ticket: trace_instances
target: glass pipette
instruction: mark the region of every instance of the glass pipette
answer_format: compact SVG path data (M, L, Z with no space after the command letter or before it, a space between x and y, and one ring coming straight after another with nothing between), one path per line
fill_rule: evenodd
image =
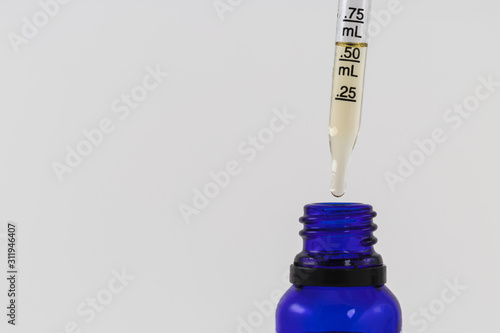
M332 156L332 174L331 193L338 198L345 193L345 187L347 170L352 151L355 145L360 126L365 66L367 47L367 37L371 6L371 0L339 0L338 20L337 27L335 61L333 76L333 84L329 131L330 141L330 148Z

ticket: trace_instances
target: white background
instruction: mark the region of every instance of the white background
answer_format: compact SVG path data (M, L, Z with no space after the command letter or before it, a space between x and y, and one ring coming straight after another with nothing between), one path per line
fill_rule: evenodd
M1 315L0 332L64 332L69 322L79 325L73 332L105 332L248 333L237 326L258 310L254 303L269 300L272 290L286 290L282 277L301 247L299 218L306 203L334 200L329 193L330 158L327 138L337 1L255 0L235 1L221 19L210 0L198 1L89 1L75 0L60 6L58 13L16 52L7 34L21 35L24 22L42 9L37 1L2 1L0 5L0 91L0 232L5 233L7 221L16 221L19 231L19 314L16 328L6 324L5 308ZM423 326L411 324L410 317L430 305L440 310L424 331L454 333L499 332L500 267L498 194L500 161L498 157L500 86L454 129L443 117L454 104L472 100L480 77L500 82L498 1L400 1L388 18L388 1L377 0L367 63L362 129L351 163L346 201L370 203L378 213L377 249L389 267L389 285L403 306L406 333L417 333ZM112 119L115 129L60 182L52 167L54 161L64 163L67 145L74 148L85 138L81 131L96 128L103 117ZM192 205L194 191L211 182L210 172L219 172L231 160L238 161L242 171L188 223L178 210L181 204ZM392 192L384 176L388 172L397 173L400 155L406 159L418 148L413 141L427 139L435 128L442 128L448 137ZM142 83L148 67L157 67L170 74L124 121L110 108L113 101ZM236 148L268 125L276 108L297 116L250 162ZM104 297L114 271L124 270L135 278L92 319L77 314L77 307L91 298ZM468 286L454 301L439 308L446 280ZM274 317L263 314L251 332L274 332ZM2 278L0 304L6 304L7 282ZM1 268L5 275L5 239L1 239Z

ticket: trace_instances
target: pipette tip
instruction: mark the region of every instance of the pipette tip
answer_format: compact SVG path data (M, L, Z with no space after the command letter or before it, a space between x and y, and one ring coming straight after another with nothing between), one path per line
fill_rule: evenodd
M344 192L340 192L333 190L331 190L331 194L335 197L339 198L343 196L346 193Z

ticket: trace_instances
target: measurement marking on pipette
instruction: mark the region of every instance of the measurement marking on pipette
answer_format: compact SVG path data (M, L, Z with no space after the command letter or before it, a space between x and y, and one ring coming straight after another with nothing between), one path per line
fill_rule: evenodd
M363 20L365 17L364 10L366 9L362 8L352 7L348 7L349 10L351 10L351 12L349 16L344 16L345 19L353 19L353 17L357 19L358 20ZM353 15L356 14L356 16Z
M360 62L359 60L355 60L351 59L340 58L339 61L344 61L351 62L360 63Z
M349 27L344 27L343 30L342 35L345 36L359 38L363 38L362 34L361 36L358 30L358 26L357 26L353 28Z
M348 22L357 23L364 24L364 23L363 21L359 21L355 20L344 19L343 22Z
M344 76L357 77L359 76L355 74L355 65L351 65L351 67L346 67L340 66L339 69L339 75Z
M338 97L334 99L337 100L352 102L356 102L358 101L354 100L343 98Z

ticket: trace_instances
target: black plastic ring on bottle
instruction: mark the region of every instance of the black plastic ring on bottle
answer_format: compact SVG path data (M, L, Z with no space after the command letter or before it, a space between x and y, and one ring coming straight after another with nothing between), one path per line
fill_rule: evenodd
M293 284L303 286L315 286L338 287L353 287L376 286L383 286L387 281L386 266L384 265L374 267L350 269L302 267L291 265L290 278L290 282Z

